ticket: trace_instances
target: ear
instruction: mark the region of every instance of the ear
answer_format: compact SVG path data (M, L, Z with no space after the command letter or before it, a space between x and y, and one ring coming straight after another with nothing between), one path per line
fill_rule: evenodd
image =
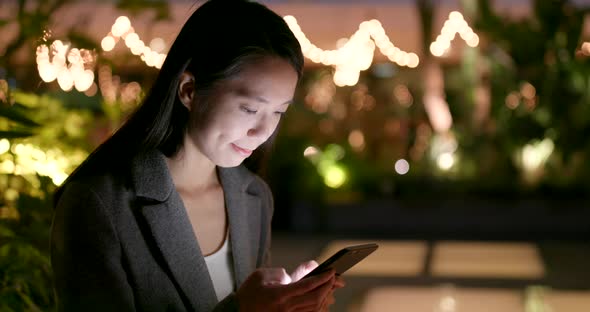
M195 80L193 74L185 70L181 75L179 83L178 92L178 96L182 104L190 111L191 109L195 94Z

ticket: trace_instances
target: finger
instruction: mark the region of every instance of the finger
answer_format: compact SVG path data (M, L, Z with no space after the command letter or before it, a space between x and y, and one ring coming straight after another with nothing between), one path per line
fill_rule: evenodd
M346 284L344 280L341 276L336 276L335 282L334 284L334 288L343 288Z
M329 284L332 288L335 274L335 272L332 268L331 270L324 272L320 274L299 280L298 282L287 285L282 289L284 296L296 297L297 296L302 295L315 289L325 284Z
M322 301L321 309L320 307L319 311L328 311L330 303L329 302L329 298L333 296L329 295L325 297L323 303Z
M293 272L291 275L291 279L293 283L298 281L316 268L318 267L318 263L316 261L312 260L300 264Z
M332 277L329 281L323 284L312 291L303 294L298 296L293 297L292 299L287 302L288 306L296 307L294 308L298 309L302 309L313 308L317 311L319 309L326 299L326 298L332 291L334 279Z
M326 303L328 306L334 304L335 302L335 298L333 294L332 294L328 296L326 300Z
M276 285L278 284L282 285L286 285L291 283L291 278L286 272L284 268L265 268L263 269L259 269L262 275L262 283L266 285Z
M323 305L320 311L325 312L329 312L329 306L330 305L326 304L324 305Z
M308 294L309 295L304 295L297 297L292 300L286 305L292 307L296 311L322 311L323 307L327 306L327 301L321 298L319 294L312 295Z
M335 303L334 291L332 289L326 296L322 304L322 307L321 311L328 311L330 306Z
M327 296L326 297L321 306L319 310L318 308L319 311L325 312L329 311L331 305L335 303L335 299L333 295L331 294Z

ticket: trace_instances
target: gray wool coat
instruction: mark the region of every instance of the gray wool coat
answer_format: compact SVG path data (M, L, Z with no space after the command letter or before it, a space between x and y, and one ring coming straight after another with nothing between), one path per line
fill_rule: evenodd
M205 262L182 201L174 186L162 153L154 151L134 158L128 171L107 172L74 180L67 184L57 204L52 226L51 245L51 260L55 278L55 286L60 311L237 311L235 292L218 302ZM218 173L224 192L232 250L236 285L240 285L257 268L269 264L270 226L273 210L272 194L266 183L242 166L233 168L218 168Z

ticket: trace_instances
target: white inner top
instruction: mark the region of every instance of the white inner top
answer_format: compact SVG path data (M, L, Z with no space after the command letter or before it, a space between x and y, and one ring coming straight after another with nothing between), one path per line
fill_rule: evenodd
M213 283L216 295L219 301L220 301L233 292L235 287L234 282L234 276L233 261L229 237L229 233L228 233L222 246L219 250L212 254L204 257L211 279Z

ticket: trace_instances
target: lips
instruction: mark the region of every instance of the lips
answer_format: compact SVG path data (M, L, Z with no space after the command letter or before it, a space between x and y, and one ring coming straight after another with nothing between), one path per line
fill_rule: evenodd
M245 157L249 157L252 153L253 151L248 149L242 148L238 146L233 143L231 143L232 148L238 153L243 156Z

